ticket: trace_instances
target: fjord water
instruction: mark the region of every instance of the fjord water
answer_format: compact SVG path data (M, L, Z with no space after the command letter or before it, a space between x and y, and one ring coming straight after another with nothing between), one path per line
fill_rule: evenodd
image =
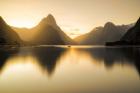
M28 47L18 48L4 49L0 49L0 93L140 93L140 50L138 47L132 48L134 47L102 47L72 46L40 46L38 47Z

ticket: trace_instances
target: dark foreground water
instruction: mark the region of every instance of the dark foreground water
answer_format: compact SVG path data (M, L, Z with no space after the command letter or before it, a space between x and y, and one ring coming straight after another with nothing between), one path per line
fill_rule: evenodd
M140 93L140 48L136 47L135 48L129 47L95 47L79 46L81 47L75 46L70 47L64 46L57 46L53 47L45 46L38 47L26 47L20 48L4 49L0 49L0 93Z

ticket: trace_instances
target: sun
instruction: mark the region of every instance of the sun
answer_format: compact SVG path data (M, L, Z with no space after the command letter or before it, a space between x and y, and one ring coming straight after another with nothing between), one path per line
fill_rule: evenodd
M23 28L24 27L28 28L32 28L35 24L31 21L27 20L11 20L9 23L9 25L16 27Z

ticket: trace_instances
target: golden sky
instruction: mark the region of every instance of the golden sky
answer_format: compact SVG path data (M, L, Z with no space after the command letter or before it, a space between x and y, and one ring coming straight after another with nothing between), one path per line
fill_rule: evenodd
M140 15L140 0L0 0L0 16L2 16L6 21L9 25L11 25L21 27L32 27L36 25L42 18L47 16L49 13L53 14L56 19L59 26L68 33L70 33L74 31L78 33L85 33L91 31L94 27L99 26L103 26L106 22L110 21L115 23L116 24L126 24L133 23L137 20Z

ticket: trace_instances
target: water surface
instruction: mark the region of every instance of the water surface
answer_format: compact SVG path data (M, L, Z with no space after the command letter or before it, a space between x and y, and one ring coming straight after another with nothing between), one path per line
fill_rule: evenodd
M65 46L40 46L36 47L26 47L20 48L4 49L0 49L0 93L140 93L140 49L137 47L134 48L130 47L114 47L84 46L73 46L69 47Z

